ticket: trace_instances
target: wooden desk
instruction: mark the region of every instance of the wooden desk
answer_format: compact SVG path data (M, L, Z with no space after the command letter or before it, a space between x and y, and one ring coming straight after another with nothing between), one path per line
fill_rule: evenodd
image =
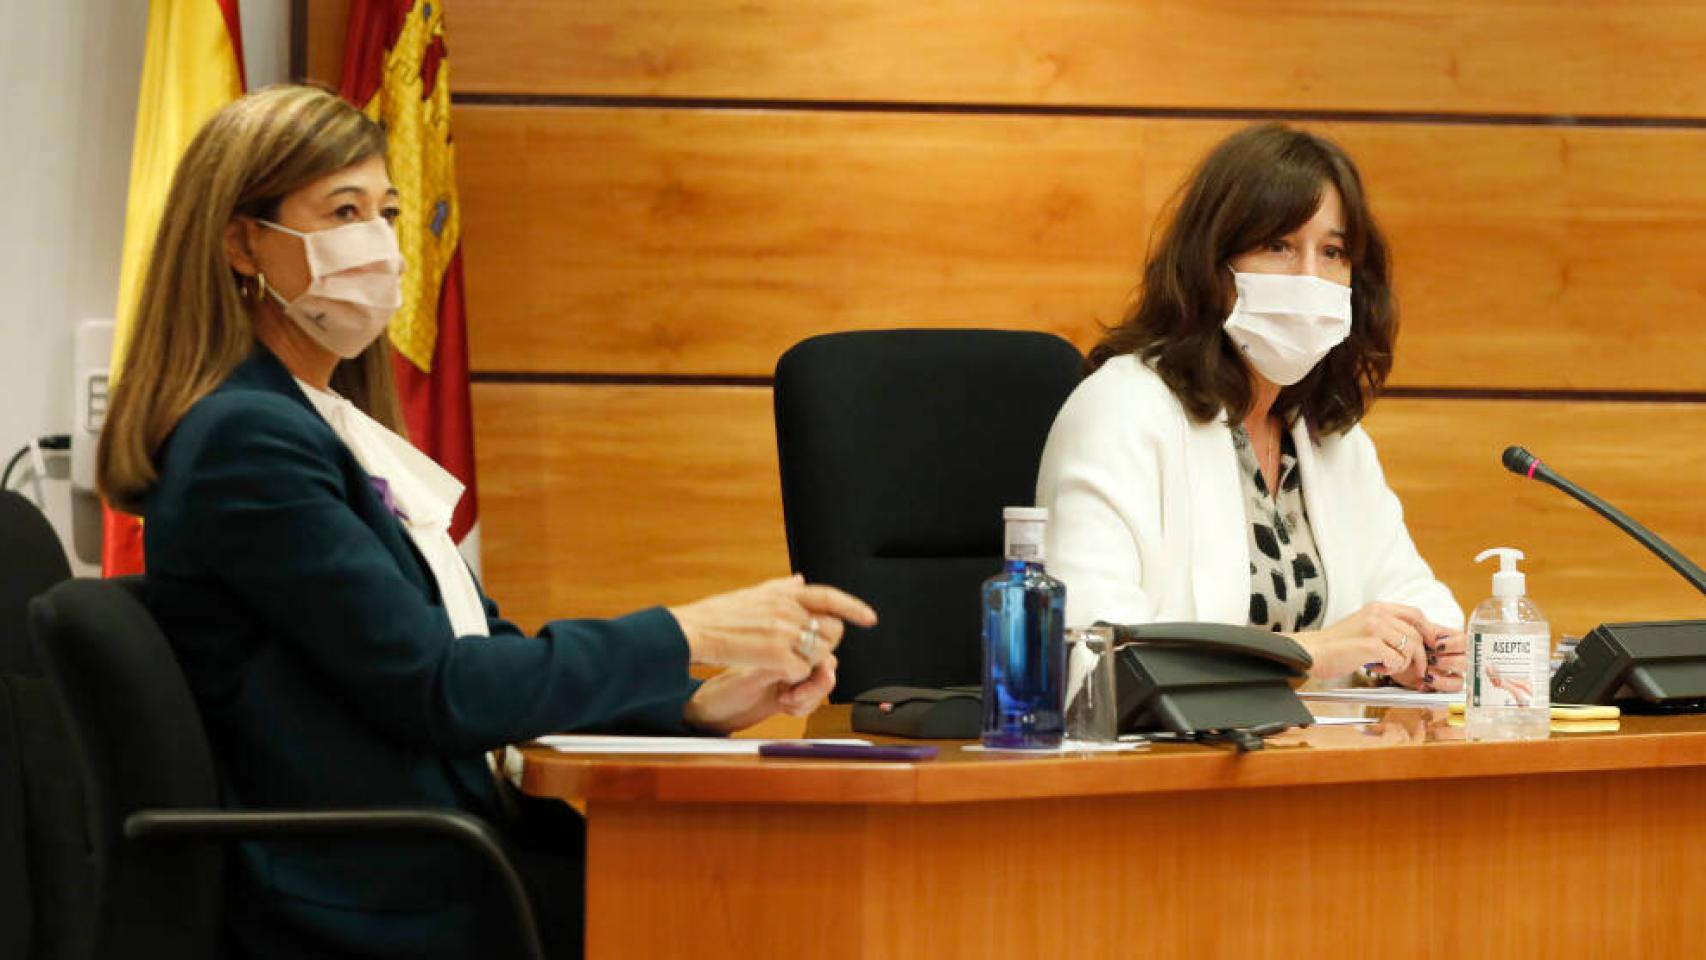
M972 753L946 742L937 761L915 764L696 758L584 757L527 747L524 790L585 801L588 818L588 958L613 958L1145 958L1486 957L1700 957L1706 947L1706 717L1624 718L1617 733L1559 735L1533 743L1465 743L1440 710L1390 710L1376 727L1321 727L1280 737L1250 756L1195 746L1157 746L1140 755L1016 759ZM829 707L812 717L811 736L847 735L848 709Z

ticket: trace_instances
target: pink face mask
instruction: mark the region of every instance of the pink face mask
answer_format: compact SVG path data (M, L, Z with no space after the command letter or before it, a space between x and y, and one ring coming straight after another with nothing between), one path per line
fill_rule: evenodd
M325 349L347 360L358 355L382 333L389 320L402 303L401 278L404 263L393 227L381 217L308 233L260 219L261 225L302 238L311 276L309 287L293 300L287 301L275 290L268 290L290 318Z

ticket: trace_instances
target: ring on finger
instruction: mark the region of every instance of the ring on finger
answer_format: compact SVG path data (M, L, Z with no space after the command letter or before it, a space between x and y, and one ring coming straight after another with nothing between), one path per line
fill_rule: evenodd
M805 627L801 628L796 644L796 652L809 663L815 664L821 656L820 649L821 645L820 624L816 618L812 618Z
M1407 645L1408 636L1400 634L1397 638L1395 642L1389 640L1386 644L1399 653L1403 653Z

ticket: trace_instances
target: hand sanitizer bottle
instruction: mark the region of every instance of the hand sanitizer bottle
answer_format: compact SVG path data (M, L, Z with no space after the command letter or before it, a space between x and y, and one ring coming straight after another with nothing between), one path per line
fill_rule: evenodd
M982 740L986 747L1016 749L1059 747L1063 736L1063 705L1065 664L1064 625L1065 585L1044 571L1044 539L1048 515L1046 508L1010 507L1005 509L1005 570L985 582L982 589L983 623L983 711Z
M1492 576L1493 596L1482 602L1474 611L1468 623L1468 673L1465 686L1465 726L1469 740L1543 739L1549 735L1549 673L1550 635L1548 623L1537 606L1525 596L1525 575L1517 570L1516 563L1524 558L1522 551L1504 547L1485 550L1474 558L1478 564L1495 555L1500 558L1500 570Z

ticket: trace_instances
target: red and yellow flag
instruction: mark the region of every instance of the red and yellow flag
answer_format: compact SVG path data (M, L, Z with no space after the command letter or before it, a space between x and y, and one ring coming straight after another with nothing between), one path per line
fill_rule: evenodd
M175 169L193 137L213 114L245 91L238 0L151 0L144 62L138 101L109 383L117 384L132 330L150 254ZM140 572L144 569L140 519L104 507L103 573L110 577Z
M401 195L397 232L406 263L402 306L389 326L398 391L412 442L462 481L466 490L456 509L450 533L478 571L478 531L460 238L460 207L456 191L442 0L354 0L351 8L340 93L387 129L389 172Z

